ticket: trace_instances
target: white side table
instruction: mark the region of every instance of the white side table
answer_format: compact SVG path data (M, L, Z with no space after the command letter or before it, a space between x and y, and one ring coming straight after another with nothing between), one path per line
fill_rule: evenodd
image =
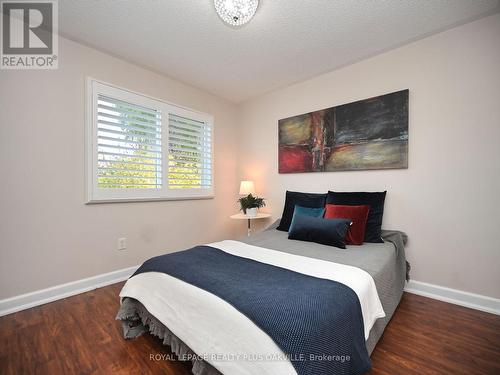
M257 215L253 217L250 217L245 214L241 213L240 213L229 216L232 219L245 220L246 218L247 222L247 236L250 236L251 232L251 220L253 220L267 218L271 217L271 214L267 213L257 213Z

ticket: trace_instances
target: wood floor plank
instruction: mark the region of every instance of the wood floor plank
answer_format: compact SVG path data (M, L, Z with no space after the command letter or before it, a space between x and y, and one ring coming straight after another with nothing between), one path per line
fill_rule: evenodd
M405 293L401 303L372 355L372 362L373 368L369 374L385 374L388 369L393 369L393 374L399 368L406 368L401 374L500 374L500 316L486 313L410 294Z
M140 374L191 375L190 363L173 360L152 360L151 356L157 354L174 356L167 347L163 346L160 340L150 335L145 335L133 340L123 340L120 323L114 319L119 306L118 294L123 282L0 318L0 374ZM476 374L500 374L500 317L419 296L405 293L399 307L372 355L372 369L368 375L385 375L404 374L408 375L441 374L471 375Z

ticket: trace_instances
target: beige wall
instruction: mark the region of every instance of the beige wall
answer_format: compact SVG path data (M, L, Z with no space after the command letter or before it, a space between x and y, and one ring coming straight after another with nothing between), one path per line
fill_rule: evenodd
M500 130L500 14L489 17L425 39L344 68L257 98L242 105L239 117L240 134L239 155L240 177L256 180L257 189L269 199L270 208L276 218L281 214L285 189L323 192L329 189L341 191L373 191L388 190L383 228L407 231L410 239L407 255L412 265L412 277L416 280L499 298L500 296ZM400 170L279 175L277 171L278 119L386 93L406 88L410 90L409 169Z
M231 237L238 224L227 217L234 212L237 193L235 145L235 105L174 80L156 74L94 50L61 38L59 69L54 71L0 71L0 299L139 264L148 257L200 243ZM84 89L86 76L91 76L135 91L211 114L215 117L215 178L216 198L209 200L151 202L84 205ZM116 251L117 237L128 237L127 251Z

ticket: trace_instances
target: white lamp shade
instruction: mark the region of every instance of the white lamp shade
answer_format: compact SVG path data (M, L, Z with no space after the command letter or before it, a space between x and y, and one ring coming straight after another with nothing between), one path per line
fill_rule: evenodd
M253 181L241 181L239 194L242 195L255 194L255 190L254 183Z

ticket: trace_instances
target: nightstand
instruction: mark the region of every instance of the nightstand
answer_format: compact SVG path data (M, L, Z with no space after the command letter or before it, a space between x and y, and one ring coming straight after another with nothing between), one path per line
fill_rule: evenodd
M245 220L246 218L247 222L247 236L250 236L251 232L251 221L254 220L267 218L271 217L271 214L267 213L257 213L257 215L252 217L246 216L248 215L241 213L237 213L239 214L231 215L230 218L232 219Z

